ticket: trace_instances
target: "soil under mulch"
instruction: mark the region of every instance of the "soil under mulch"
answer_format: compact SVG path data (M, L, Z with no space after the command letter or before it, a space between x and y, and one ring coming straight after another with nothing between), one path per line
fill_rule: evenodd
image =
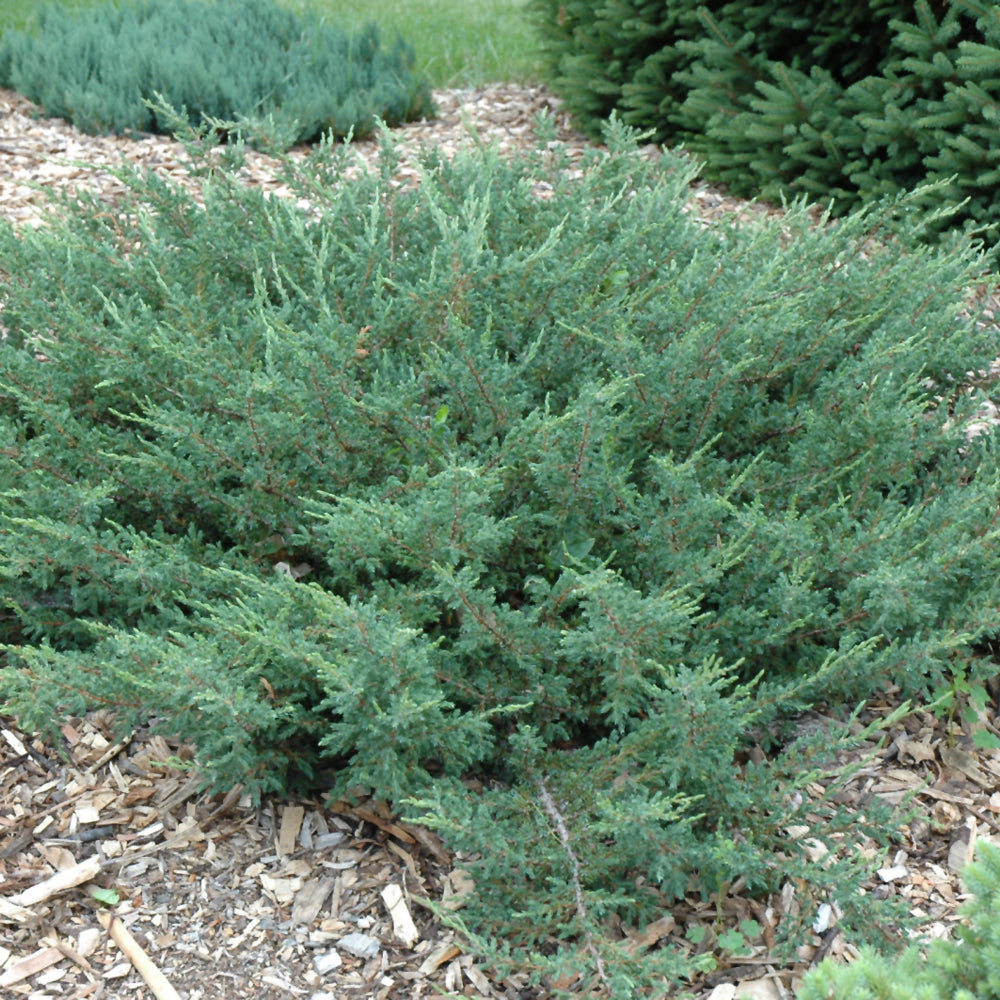
M64 722L57 744L20 731L12 719L0 719L0 996L43 998L183 997L187 1000L378 998L408 1000L446 994L522 1000L549 995L553 986L584 992L582 983L531 984L527 972L499 979L422 902L458 909L473 886L474 859L454 856L433 832L402 822L382 803L349 804L268 799L257 807L237 788L216 796L200 795L189 748L141 730L116 743L109 716L96 713ZM968 735L920 711L897 725L882 742L855 749L839 763L868 758L839 796L845 806L862 812L875 797L894 803L913 792L915 813L893 851L877 851L861 838L843 848L867 858L871 873L865 892L903 897L932 937L949 933L962 895L958 875L980 838L1000 831L1000 751L978 749ZM785 1000L803 972L825 954L850 958L854 950L833 922L802 940L795 961L777 966L770 947L786 921L802 916L795 884L766 899L749 899L737 882L723 900L680 900L648 927L607 927L607 934L640 949L716 950L717 933L752 917L762 930L741 955L718 952L719 968L689 986L693 995L714 1000ZM0 211L21 225L44 224L46 188L73 186L95 191L113 207L122 185L100 165L126 157L186 184L182 146L162 137L89 137L58 120L44 120L17 94L0 91ZM447 154L477 135L510 150L532 142L532 118L542 110L553 116L558 141L576 158L588 148L549 94L539 87L497 86L435 94L442 116L400 129L406 142L433 142ZM697 185L691 203L708 224L733 215L777 211L767 206L749 206L708 185ZM250 151L243 171L246 182L282 194L274 160ZM992 315L993 293L985 286L970 292L970 307L980 311L984 335L1000 340ZM895 704L891 693L867 709L867 720L890 713ZM415 182L416 169L404 154L399 183ZM356 153L369 164L378 155L375 143L360 143ZM822 714L809 713L802 726L826 725ZM978 725L996 733L992 710ZM699 946L690 942L694 926L706 930Z

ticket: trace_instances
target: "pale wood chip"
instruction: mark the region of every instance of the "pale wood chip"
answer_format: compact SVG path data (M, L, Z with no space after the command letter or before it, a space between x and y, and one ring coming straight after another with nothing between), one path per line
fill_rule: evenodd
M454 868L447 877L443 889L441 904L445 909L452 910L458 909L465 905L467 898L475 890L475 882L464 869Z
M197 774L192 774L182 785L178 782L179 787L165 799L160 801L158 806L162 817L174 811L181 805L197 794L202 778Z
M417 843L416 837L400 824L379 815L371 809L364 807L356 807L353 811L359 818L374 825L405 843L412 844Z
M5 921L20 923L26 923L30 921L34 918L34 912L29 908L15 904L3 896L0 896L0 917Z
M462 989L463 981L462 967L457 959L448 964L444 978L444 988L447 992L456 993Z
M762 978L742 981L737 985L734 995L735 1000L785 1000L779 985L773 977Z
M277 843L277 852L280 857L294 852L305 813L304 807L297 805L285 806L282 812L280 830Z
M21 893L10 896L10 902L17 906L30 906L43 902L60 893L95 878L101 871L101 861L96 857L91 857L53 875L44 881L35 885Z
M30 978L50 966L63 960L64 956L57 947L44 947L5 970L0 976L0 986L11 986Z
M83 955L66 943L61 941L57 941L55 947L67 958L83 969L88 972L92 971L92 966Z
M425 958L417 971L423 976L428 976L444 964L449 962L461 954L461 949L452 942L446 942L440 945Z
M471 956L468 956L470 960L467 964L463 963L463 972L465 976L473 986L482 996L487 997L492 996L492 991L490 983L479 968L471 962Z
M992 790L995 786L995 779L989 776L980 766L976 758L971 754L959 748L943 746L938 749L942 762L946 766L965 775L982 788L988 788Z
M408 833L422 846L429 851L435 861L441 864L450 865L453 859L451 854L446 848L440 837L433 831L417 824L400 823L399 827Z
M417 884L423 884L423 877L417 867L416 861L412 855L393 840L388 840L385 845L387 849L402 859L406 865L408 872Z
M28 757L28 752L24 744L10 729L0 729L0 733L18 756L23 757Z
M627 950L632 954L651 947L670 934L676 927L676 921L671 915L667 915L649 924L638 934L629 936Z
M291 918L294 923L312 924L326 901L332 894L337 882L337 878L328 876L309 880L302 887L299 892L295 895Z
M115 757L131 742L134 737L134 732L116 743L108 746L105 751L86 769L92 772L98 770Z
M948 865L955 874L960 874L968 862L972 860L974 856L977 834L977 823L975 817L969 817L963 825L955 830L948 855Z
M733 1000L736 994L736 985L731 983L723 983L715 987L708 996L706 1000Z
M60 731L71 748L75 746L81 741L81 735L74 725L68 721L60 727Z
M265 892L280 904L285 905L293 902L302 887L302 879L298 877L289 878L273 877L262 873L259 877Z
M420 934L415 925L406 904L402 888L397 883L391 883L382 890L381 895L392 920L395 935L406 947L412 948L420 938Z
M109 933L122 952L150 988L157 1000L181 1000L180 996L145 952L121 921L112 915L99 911L97 915L101 924Z
M916 762L926 762L935 760L936 750L928 741L911 739L902 736L893 741L900 754L908 756Z

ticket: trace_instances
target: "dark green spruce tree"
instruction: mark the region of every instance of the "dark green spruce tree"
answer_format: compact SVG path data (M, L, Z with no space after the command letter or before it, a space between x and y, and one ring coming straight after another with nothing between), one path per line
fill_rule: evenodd
M613 109L633 126L650 131L657 142L680 143L704 161L706 174L740 196L760 195L774 201L803 195L841 212L933 182L921 206L929 212L928 236L946 226L964 226L978 236L994 241L1000 221L1000 153L997 128L1000 91L1000 6L980 0L876 0L872 2L724 3L662 2L634 7L606 2L588 6L588 24L600 24L600 44L583 44L589 28L568 21L548 35L552 81L590 131ZM567 8L551 0L536 0L534 7L546 28Z

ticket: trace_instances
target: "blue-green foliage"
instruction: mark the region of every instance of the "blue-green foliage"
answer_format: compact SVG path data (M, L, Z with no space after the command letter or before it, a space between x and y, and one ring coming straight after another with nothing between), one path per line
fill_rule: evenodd
M1000 908L1000 849L988 842L979 842L976 861L967 866L962 878L973 897L963 908L964 923L956 929L954 939L933 941L927 946L911 946L900 956L888 958L872 950L863 950L856 962L846 968L828 960L806 978L798 994L800 1000L997 1000L1000 996L1000 922L996 919Z
M975 676L974 641L997 629L996 502L1000 485L992 436L967 441L962 428L981 401L965 373L985 371L997 350L961 312L961 285L982 265L967 251L867 245L885 219L873 213L814 230L802 208L778 224L701 228L686 211L691 172L675 158L646 163L616 129L611 154L592 153L579 176L546 149L507 162L485 149L444 162L427 150L419 189L394 185L391 147L378 174L345 180L349 153L324 144L305 165L287 168L288 200L245 189L225 168L205 173L203 203L158 179L125 173L133 194L117 212L67 199L59 221L36 230L0 229L5 337L0 343L0 535L2 703L32 726L100 702L194 738L206 780L264 791L321 783L341 795L362 784L445 827L452 843L479 852L480 932L523 948L548 935L581 936L613 911L639 923L688 890L712 891L741 875L754 892L777 887L790 873L857 914L854 873L808 865L784 830L795 823L828 840L867 821L800 794L838 737L795 743L772 763L740 766L739 750L816 700L860 698L892 682L911 695L946 679L956 658ZM637 958L608 943L624 981ZM480 796L462 783L473 774L490 780ZM565 845L543 791L570 832Z
M315 139L323 133L360 136L372 132L376 116L393 126L433 112L428 81L413 72L413 50L400 38L387 48L372 25L353 35L338 26L301 16L271 0L115 0L74 12L53 4L40 9L32 32L8 31L0 41L0 84L14 88L43 107L47 115L64 117L86 132L171 132L178 123L149 104L169 105L195 127L211 121L218 127L238 128L253 142L279 148Z

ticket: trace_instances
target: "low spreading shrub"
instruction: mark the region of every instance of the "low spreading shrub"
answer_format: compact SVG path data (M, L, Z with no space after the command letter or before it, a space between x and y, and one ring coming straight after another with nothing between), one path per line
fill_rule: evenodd
M672 952L638 956L601 930L613 915L639 925L687 891L712 892L740 877L757 893L796 877L806 924L810 899L839 901L848 924L874 926L855 890L862 860L813 866L786 830L802 825L836 849L888 822L874 807L859 817L807 792L817 769L849 732L795 740L783 727L803 707L864 697L890 682L915 695L961 669L976 676L974 643L997 629L997 464L993 436L965 434L995 349L963 312L961 288L983 263L958 244L935 251L870 240L898 206L815 229L801 205L783 221L703 228L688 212L690 169L668 155L653 165L615 125L609 155L593 152L579 170L546 146L509 161L479 149L446 161L426 150L420 187L398 186L388 140L378 172L347 181L348 152L325 143L301 166L288 165L284 200L245 188L224 166L205 172L200 201L171 184L123 171L132 195L117 209L67 196L57 219L37 230L0 228L3 338L0 342L2 707L34 727L98 703L193 739L205 781L263 792L320 787L339 797L360 786L393 800L480 858L470 930L536 968L577 960L624 997L690 970L690 959ZM751 740L788 742L770 763L742 763Z
M33 31L7 31L0 39L0 85L14 88L41 106L47 115L64 117L86 132L173 132L176 117L157 112L153 104L179 109L183 119L197 127L209 121L225 133L237 128L252 143L278 150L328 134L361 136L371 132L377 116L392 126L433 112L428 81L413 71L413 51L401 38L385 48L374 25L353 35L336 26L305 18L271 0L143 0L123 4L112 1L77 10L52 5L40 8Z
M962 878L973 897L963 907L964 923L957 928L953 939L934 941L924 946L913 945L898 957L890 958L870 949L864 950L856 962L849 966L840 966L828 959L806 978L798 994L800 1000L964 1000L996 1000L1000 995L1000 923L996 920L1000 901L1000 850L993 844L981 841L977 849L977 860L966 867Z

